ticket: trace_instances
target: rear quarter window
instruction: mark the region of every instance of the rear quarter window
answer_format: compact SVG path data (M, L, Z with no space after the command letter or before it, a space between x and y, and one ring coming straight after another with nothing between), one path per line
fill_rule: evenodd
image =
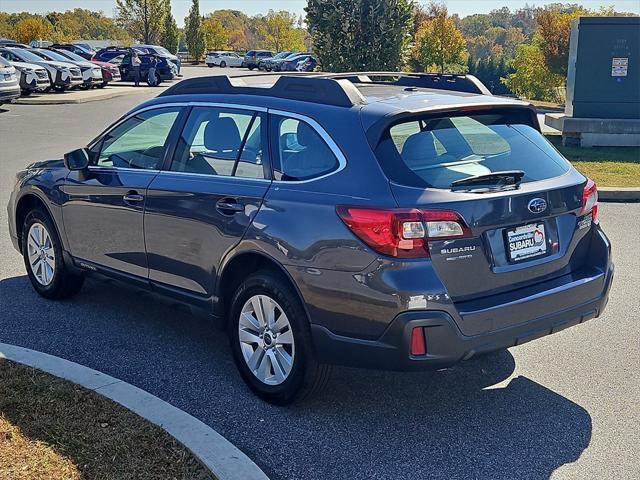
M527 182L542 180L562 175L570 169L570 165L544 138L531 124L527 112L512 113L489 112L470 115L455 113L449 116L430 116L416 117L396 122L384 133L375 153L388 177L394 182L411 186L449 189L454 181L473 176L508 170L522 170L525 174L522 181Z

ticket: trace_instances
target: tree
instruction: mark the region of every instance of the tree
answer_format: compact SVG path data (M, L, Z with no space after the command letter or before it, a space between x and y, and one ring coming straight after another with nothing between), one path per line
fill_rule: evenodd
M47 39L52 35L53 31L52 25L48 21L43 18L38 16L22 20L17 23L14 30L14 37L17 42L28 44L33 40Z
M166 0L165 14L165 18L161 40L161 45L173 54L176 54L179 46L180 34L176 21L172 14L170 0Z
M192 0L192 5L190 9L189 14L185 19L185 39L188 51L195 60L197 62L199 62L203 55L206 47L204 33L201 27L202 21L199 10L199 0Z
M206 49L211 50L224 50L228 48L229 37L227 33L219 19L215 17L210 16L204 19L201 27L204 34Z
M164 28L165 16L168 2L164 0L116 0L116 23L127 31L134 39L141 40L146 44L156 44L160 43Z
M304 50L304 36L301 29L295 29L296 15L285 11L276 11L270 10L259 27L258 32L263 38L265 46L276 51L293 50Z
M566 7L552 5L544 9L539 10L536 17L537 30L540 36L539 43L539 47L544 57L546 66L550 72L559 75L566 76L568 67L569 43L572 20L580 16L584 16L589 14L589 12L579 7L567 11Z
M404 64L412 25L413 5L412 0L342 0L338 2L322 0L309 0L306 8L307 24L313 40L314 50L322 67L329 71L386 70L399 70Z
M415 41L414 56L420 65L425 71L430 68L437 67L441 73L460 73L465 71L468 54L464 37L457 27L453 18L449 16L446 9L439 10L435 17L424 22L417 31Z
M565 77L551 72L547 67L543 53L539 46L539 38L535 37L534 43L530 44L523 44L518 47L515 59L511 62L511 66L515 71L507 75L501 80L512 92L519 96L529 99L535 100L560 101L559 89L564 85Z
M253 40L249 35L249 27L251 20L247 15L242 12L235 10L217 10L208 16L208 18L215 18L220 22L227 33L228 39L227 43L230 49L235 50L246 50L256 47L252 44Z

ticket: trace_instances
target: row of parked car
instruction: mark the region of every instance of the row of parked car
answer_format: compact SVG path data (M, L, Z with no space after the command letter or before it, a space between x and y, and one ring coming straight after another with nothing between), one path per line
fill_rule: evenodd
M224 68L227 67L242 67L251 70L257 69L265 71L314 71L317 66L317 61L312 54L303 52L291 51L276 52L265 50L251 50L243 56L233 52L223 51L213 51L208 53L204 62L211 68L217 66Z
M33 47L13 42L5 41L0 43L0 104L9 102L20 96L27 96L34 92L47 92L52 90L62 92L71 89L103 88L112 81L134 81L134 72L131 59L135 52L140 59L140 81L147 82L152 57L156 59L156 74L160 81L172 80L179 76L181 64L180 60L162 47L151 45L135 45L131 47L109 47L96 51L86 44L51 44L43 48Z

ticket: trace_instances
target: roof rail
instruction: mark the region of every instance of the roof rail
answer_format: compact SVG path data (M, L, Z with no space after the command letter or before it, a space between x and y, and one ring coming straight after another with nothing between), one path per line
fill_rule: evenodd
M369 72L353 72L320 74L319 78L344 79L348 80L354 83L364 83L426 88L454 91L487 95L492 95L485 85L477 78L471 75L444 74L430 73L391 72L377 71ZM376 78L389 78L393 81L374 80Z
M346 79L332 78L314 75L306 75L280 76L271 87L251 86L243 82L240 77L234 77L233 81L226 75L199 77L184 80L163 91L159 96L198 94L230 94L266 96L345 107L365 104L367 102L354 84Z

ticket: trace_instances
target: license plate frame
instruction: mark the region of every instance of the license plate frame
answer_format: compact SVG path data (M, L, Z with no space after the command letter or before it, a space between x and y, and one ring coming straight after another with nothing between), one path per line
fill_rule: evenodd
M505 229L505 238L508 261L512 263L516 263L537 258L542 257L548 254L547 230L544 222L535 222L516 227Z

